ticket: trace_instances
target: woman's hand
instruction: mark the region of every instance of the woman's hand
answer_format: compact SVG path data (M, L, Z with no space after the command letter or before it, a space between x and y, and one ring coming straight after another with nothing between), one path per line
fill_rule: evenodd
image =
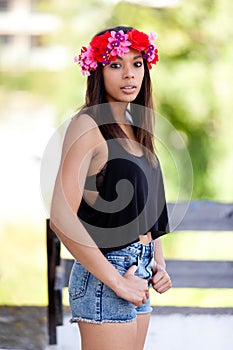
M154 289L159 293L161 294L165 292L172 287L171 279L170 278L164 267L158 264L156 264L153 269L153 275L151 281L153 289Z
M149 296L148 282L145 280L134 275L135 271L136 271L137 267L136 265L132 265L126 272L122 277L122 278L117 288L115 291L118 296L124 299L129 301L133 304L138 307L145 303Z

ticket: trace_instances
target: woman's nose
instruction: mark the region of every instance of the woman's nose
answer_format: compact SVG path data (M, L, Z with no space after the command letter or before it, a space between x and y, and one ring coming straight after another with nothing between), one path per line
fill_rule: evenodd
M130 79L134 78L134 74L132 70L133 69L128 68L125 68L124 72L123 73L123 78L126 79Z

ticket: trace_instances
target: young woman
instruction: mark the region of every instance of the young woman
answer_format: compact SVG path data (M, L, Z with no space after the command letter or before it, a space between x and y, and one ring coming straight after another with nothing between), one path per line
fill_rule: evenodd
M74 59L80 66L83 74L88 76L85 105L71 121L66 132L60 164L55 185L51 209L51 226L75 259L70 278L69 289L72 322L77 322L80 330L83 350L143 350L151 311L149 295L149 285L160 294L171 288L171 282L165 268L160 236L168 232L168 218L161 169L153 145L153 122L154 116L152 107L151 84L149 70L158 60L157 48L154 44L155 34L148 35L130 27L114 27L97 34L92 40L87 48L83 47L79 56Z

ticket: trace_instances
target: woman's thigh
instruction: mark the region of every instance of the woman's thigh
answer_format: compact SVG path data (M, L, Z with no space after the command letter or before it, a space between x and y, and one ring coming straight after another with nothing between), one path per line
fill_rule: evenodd
M135 343L134 350L143 350L148 330L150 319L150 313L145 313L147 314L138 314L137 317L137 333Z
M137 337L137 320L131 322L115 323L108 323L96 324L84 322L77 322L80 330L82 346L82 350L127 350L135 350L135 344Z

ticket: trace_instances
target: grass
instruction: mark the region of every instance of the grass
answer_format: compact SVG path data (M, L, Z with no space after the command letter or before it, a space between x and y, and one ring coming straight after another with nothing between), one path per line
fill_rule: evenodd
M165 293L161 295L152 290L150 294L151 300L151 304L154 306L180 306L203 307L233 307L233 293L231 289L193 289L195 288L188 289L184 288L180 289L181 288L175 288L177 289L172 289Z
M46 244L45 229L44 225L37 225L29 220L28 221L6 222L2 225L0 233L1 246L0 250L1 260L1 274L0 295L1 305L44 305L47 303L46 264Z
M171 233L163 237L163 246L164 254L166 258L188 259L201 260L233 260L233 232L222 232L217 231L211 232L188 231L184 232L179 232Z

